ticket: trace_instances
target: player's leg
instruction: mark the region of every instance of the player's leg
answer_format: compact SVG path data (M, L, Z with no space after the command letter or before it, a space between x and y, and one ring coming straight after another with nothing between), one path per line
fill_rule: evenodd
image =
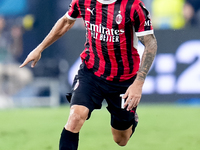
M67 122L61 134L59 148L61 150L77 150L78 146L79 136L79 132L86 119L88 118L89 110L87 107L79 105L73 105L70 109L70 114Z
M136 108L135 108L130 111L128 111L122 107L122 99L119 94L107 94L106 101L107 99L108 106L107 108L111 115L111 128L113 136L114 141L119 145L121 146L125 146L130 138L134 132L138 122L138 118L136 112Z
M65 126L65 129L74 133L78 133L80 130L86 119L88 118L89 110L87 107L79 105L73 105L70 109L70 114L67 122Z
M134 120L129 123L129 122L120 121L114 117L113 119L112 117L111 123L112 121L111 128L112 132L114 141L119 145L121 146L125 146L134 132L138 122L138 117L136 113L135 116ZM127 129L123 129L126 128L128 128L126 127L130 125L131 123L132 125ZM120 126L121 123L121 128ZM116 125L117 124L119 125ZM123 127L124 125L124 128Z
M125 146L127 143L132 133L132 126L127 129L125 130L118 130L112 127L111 128L113 136L114 141L119 145L121 146Z
M73 92L73 96L72 96L70 112L68 120L62 132L60 139L59 149L62 150L76 150L78 149L79 133L80 130L85 121L85 120L89 118L92 111L94 110L95 106L95 105L88 94L87 95L88 90L86 93L79 91L82 91L81 88L82 83L80 83L80 88L78 88Z
M70 114L67 122L64 129L63 129L60 140L60 150L77 150L78 146L79 134L79 132L86 119L89 119L90 115L94 109L99 108L101 108L101 104L103 100L103 98L100 93L98 93L99 90L95 83L95 79L91 77L91 73L92 75L94 74L90 72L83 66L81 66L78 72L78 75L75 77L72 89L72 94L67 95L67 99L69 100L71 108L70 109Z

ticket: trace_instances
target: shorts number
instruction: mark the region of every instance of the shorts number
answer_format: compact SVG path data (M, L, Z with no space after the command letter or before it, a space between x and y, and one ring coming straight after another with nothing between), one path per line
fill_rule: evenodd
M120 94L121 100L121 108L124 109L125 99L122 98L124 94Z

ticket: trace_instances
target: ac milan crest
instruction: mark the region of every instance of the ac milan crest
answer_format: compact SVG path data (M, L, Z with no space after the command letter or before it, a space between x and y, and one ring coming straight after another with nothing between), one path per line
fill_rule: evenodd
M120 10L119 13L116 17L115 20L117 24L120 24L122 21L122 15L120 14L121 12Z

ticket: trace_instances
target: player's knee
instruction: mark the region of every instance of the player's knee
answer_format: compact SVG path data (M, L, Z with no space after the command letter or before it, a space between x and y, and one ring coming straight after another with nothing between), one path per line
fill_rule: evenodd
M122 135L122 134L118 136L113 136L114 141L120 146L126 146L127 143L129 139L130 138L125 135Z
M85 118L82 114L74 113L70 115L70 121L75 122L73 123L79 124L83 122L84 120L85 122Z
M79 131L87 118L88 114L88 113L81 113L81 111L76 109L72 108L70 112L70 114L66 125L65 126L66 129L72 132L79 132ZM84 112L84 110L82 111Z
M74 113L72 114L70 114L67 124L65 126L66 129L72 132L76 132L79 131L85 120L80 114Z
M129 138L123 137L114 137L114 141L120 146L126 146L127 142L128 142Z
M111 129L112 129L113 138L116 143L120 146L125 146L128 142L130 138L131 126L129 129L125 130L118 130L112 127Z

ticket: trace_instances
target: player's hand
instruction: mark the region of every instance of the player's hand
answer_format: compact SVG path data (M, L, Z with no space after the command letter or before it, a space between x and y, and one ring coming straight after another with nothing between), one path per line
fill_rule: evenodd
M127 107L127 111L129 111L136 107L137 107L138 103L139 104L142 94L142 90L143 82L141 82L137 80L135 80L133 84L130 85L126 92L123 96L123 99L126 99L126 101L124 105L124 109L125 108Z
M37 51L39 50L34 49L33 51L29 53L29 54L25 60L20 66L20 68L24 67L26 65L30 62L33 61L31 65L32 68L35 67L36 63L40 60L41 56L41 52Z

